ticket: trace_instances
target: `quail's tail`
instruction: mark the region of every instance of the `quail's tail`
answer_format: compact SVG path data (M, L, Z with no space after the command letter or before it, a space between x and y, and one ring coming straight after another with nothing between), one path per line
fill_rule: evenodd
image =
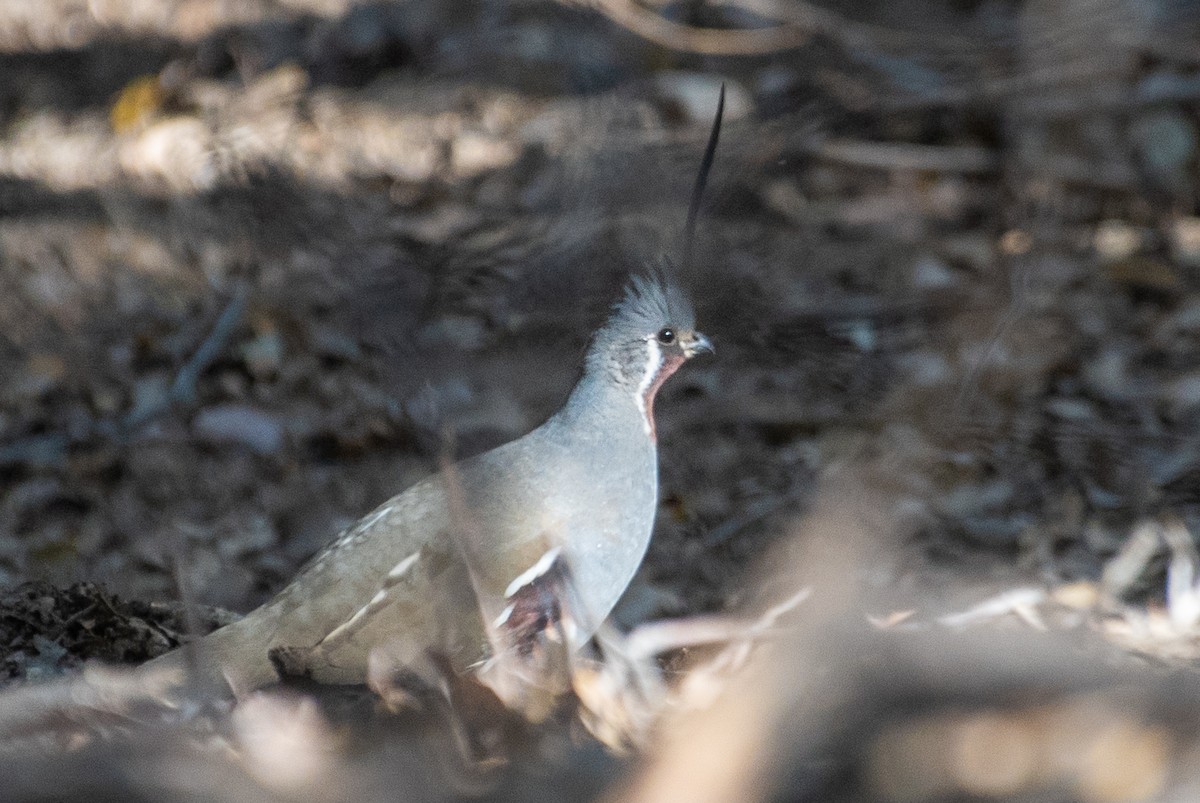
M176 675L181 686L191 687L203 692L243 694L278 680L278 675L268 656L267 642L262 636L263 629L256 611L240 621L227 625L192 643L143 664L138 671L158 677L168 674Z

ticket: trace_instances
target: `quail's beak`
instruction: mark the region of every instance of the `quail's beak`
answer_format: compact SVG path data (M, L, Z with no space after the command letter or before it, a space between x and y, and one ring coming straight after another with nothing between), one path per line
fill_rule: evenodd
M692 339L684 343L683 348L685 356L689 359L701 354L706 354L710 355L715 354L715 349L710 340L705 336L699 332L695 332Z

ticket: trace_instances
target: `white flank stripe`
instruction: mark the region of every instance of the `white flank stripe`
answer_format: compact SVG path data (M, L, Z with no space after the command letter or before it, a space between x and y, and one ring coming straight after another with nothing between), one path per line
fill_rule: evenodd
M529 584L549 570L561 552L561 547L554 547L546 552L535 564L512 581L505 590L504 598L509 598L523 587Z
M403 560L390 570L387 576L390 579L398 578L405 574L416 562L419 557L419 553L414 553Z
M511 604L506 607L496 619L494 623L494 627L499 628L504 626L514 611L514 605Z
M326 649L333 649L343 640L352 637L360 628L360 622L377 611L387 596L385 591L379 591L370 602L355 612L351 618L337 627L323 638L316 646Z
M378 511L357 525L354 529L359 531L363 531L367 530L392 511L392 507L388 506Z

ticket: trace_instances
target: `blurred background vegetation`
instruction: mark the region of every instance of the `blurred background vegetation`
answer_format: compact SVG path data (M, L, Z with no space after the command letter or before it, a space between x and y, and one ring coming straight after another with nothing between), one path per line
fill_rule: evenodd
M688 193L722 82L728 87L727 121L700 227L697 263L685 278L719 357L671 380L658 407L663 501L651 556L616 614L622 628L664 618L754 609L809 583L827 591L771 665L805 667L824 654L825 670L780 676L760 667L762 707L792 715L774 747L745 748L766 763L737 765L738 748L716 742L714 772L755 766L762 799L995 797L1108 800L1176 794L1197 782L1192 711L1175 708L1170 730L1161 717L1170 684L1194 684L1200 477L1200 7L1188 0L732 0L717 2L498 0L0 0L0 579L5 678L51 676L93 657L128 663L164 649L184 626L156 623L145 603L181 598L239 611L263 601L340 528L429 470L446 449L468 455L525 433L558 406L570 386L587 336L631 270L679 249ZM606 784L614 760L582 747L534 758L494 794L551 794L529 779L565 772L591 794ZM946 625L1047 631L1068 641L1011 648L1028 666L1017 672L986 642L968 650L941 631ZM307 786L241 778L227 795L337 796L344 766ZM1114 664L1146 684L1135 700L1071 696L1130 682L1101 672ZM260 710L319 742L324 724L305 708ZM927 651L880 652L861 630L933 640ZM893 656L897 677L856 676L864 655ZM976 751L948 769L935 757L966 743ZM1046 765L1028 755L1085 756L1099 759ZM815 682L842 668L844 687ZM363 779L362 797L387 796ZM926 656L959 650L942 666Z

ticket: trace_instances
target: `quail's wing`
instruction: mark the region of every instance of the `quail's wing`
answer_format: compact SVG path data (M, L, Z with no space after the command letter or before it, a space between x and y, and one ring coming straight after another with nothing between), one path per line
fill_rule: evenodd
M347 624L355 615L370 607L371 602L386 586L393 598L412 593L409 586L428 574L430 560L436 557L426 546L445 530L447 519L445 492L439 477L434 474L384 503L341 533L335 541L311 560L295 579L272 601L250 616L261 616L267 621L268 647L313 647Z

